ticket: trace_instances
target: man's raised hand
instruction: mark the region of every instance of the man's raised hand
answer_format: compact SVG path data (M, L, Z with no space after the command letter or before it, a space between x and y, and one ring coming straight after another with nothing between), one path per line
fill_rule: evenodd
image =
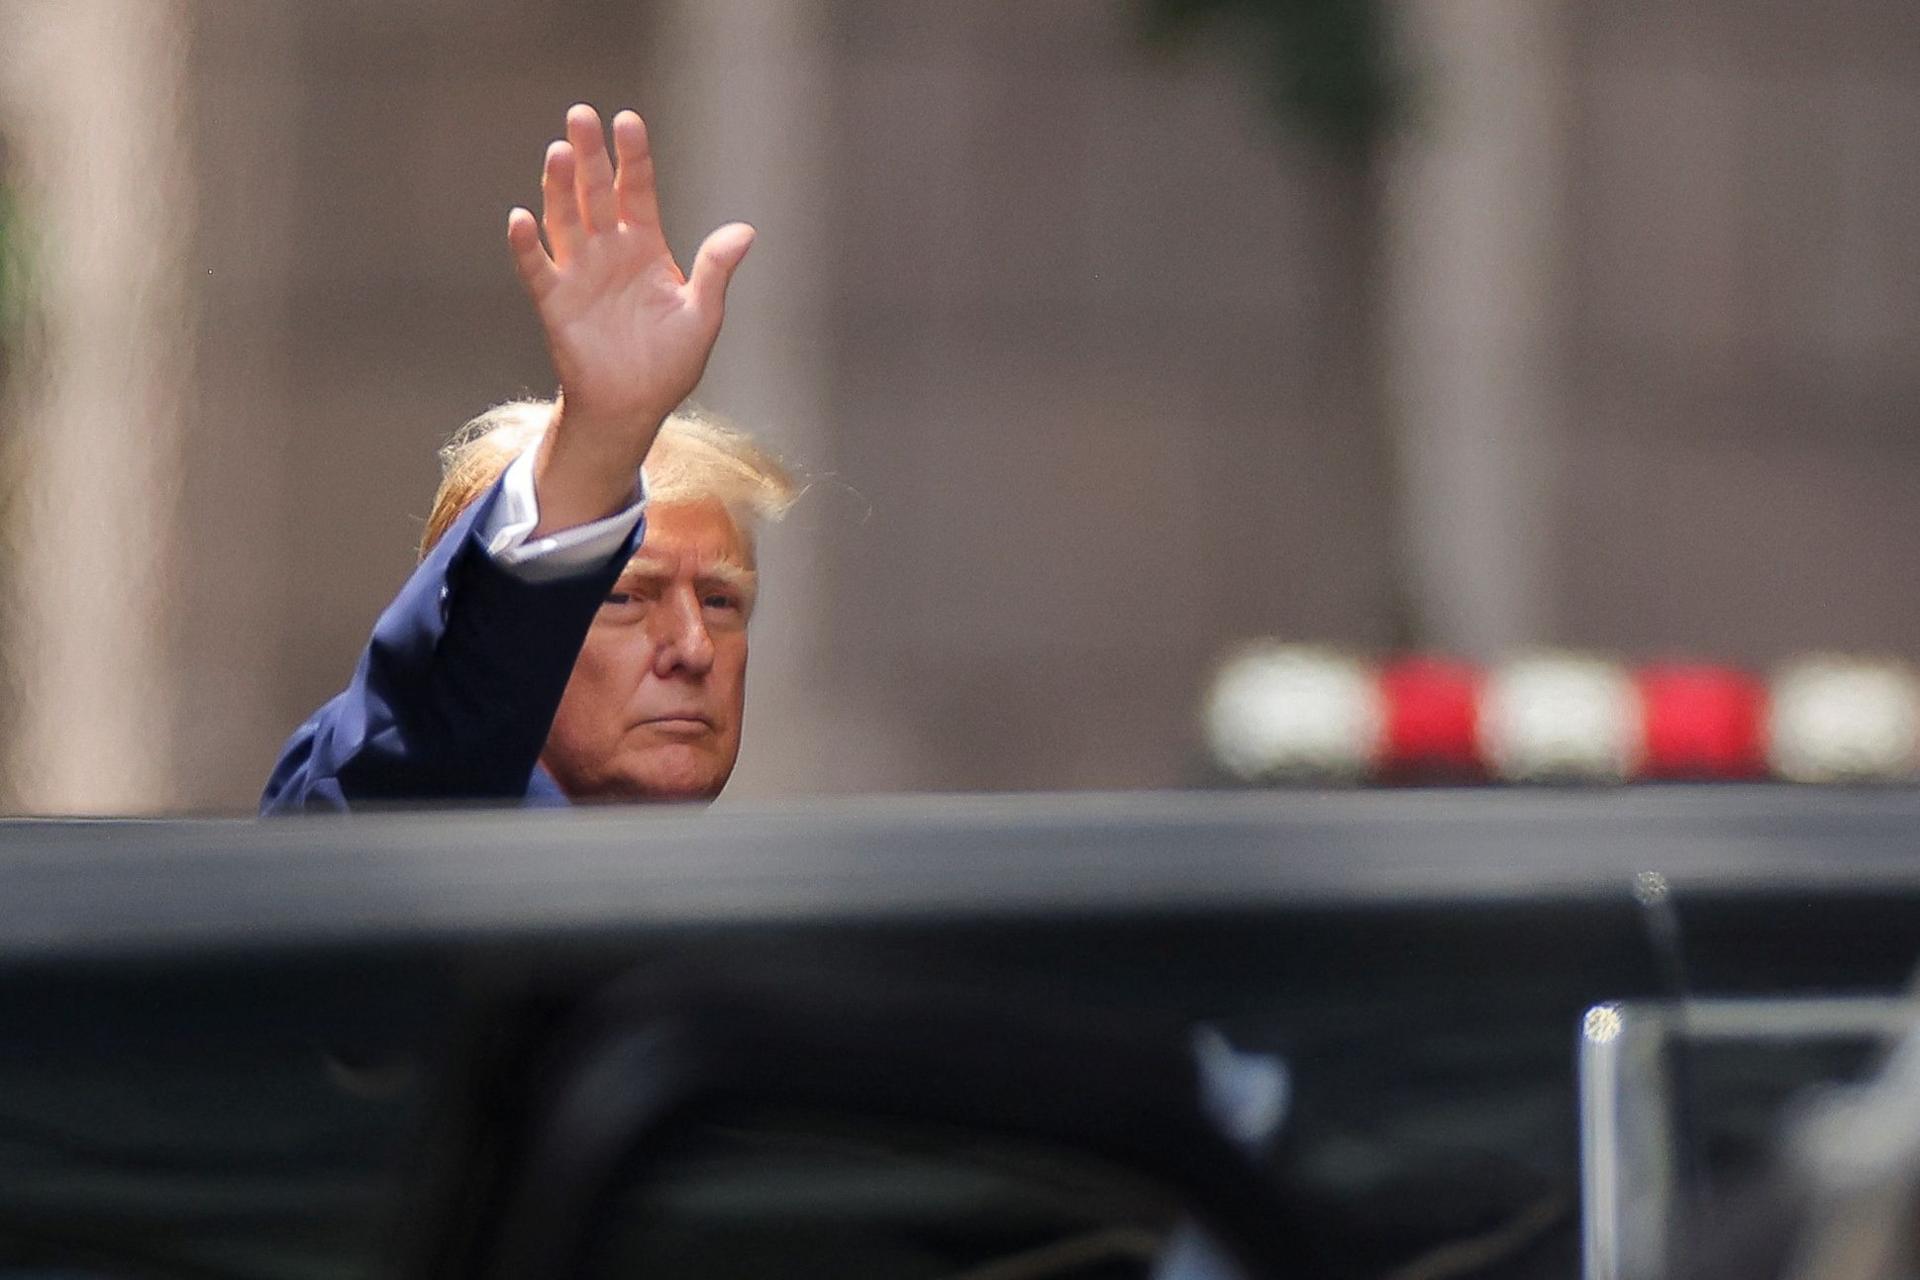
M622 110L613 120L615 158L608 155L599 117L591 107L577 104L567 113L567 139L550 144L543 167L541 224L523 207L509 214L508 237L517 269L539 314L561 390L561 412L535 460L542 533L590 521L626 505L634 477L663 419L688 396L698 383L721 327L727 284L755 235L745 223L727 224L709 235L698 251L690 277L682 274L663 237L645 126L637 114Z

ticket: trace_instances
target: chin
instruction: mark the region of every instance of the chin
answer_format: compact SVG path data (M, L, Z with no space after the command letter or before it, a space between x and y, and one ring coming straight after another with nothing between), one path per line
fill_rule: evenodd
M571 801L578 804L635 803L706 803L720 795L732 772L738 747L722 739L692 742L648 742L596 756L581 752L565 753L550 751L541 760Z
M641 803L703 803L712 801L721 793L731 773L732 760L718 758L710 752L675 746L650 750L633 760L621 762L605 791L594 798Z

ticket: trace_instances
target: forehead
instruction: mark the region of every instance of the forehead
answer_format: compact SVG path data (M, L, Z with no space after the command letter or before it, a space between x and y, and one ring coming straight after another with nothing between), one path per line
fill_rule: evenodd
M690 572L723 567L750 571L754 566L753 546L719 499L703 499L649 503L645 517L646 525L643 541L632 563L634 568L672 572Z

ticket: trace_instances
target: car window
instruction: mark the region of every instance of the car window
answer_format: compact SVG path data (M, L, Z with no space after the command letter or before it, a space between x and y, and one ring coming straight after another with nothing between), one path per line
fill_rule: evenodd
M362 1274L391 1250L428 1115L426 1079L449 1031L451 1010L432 971L414 963L288 964L251 958L248 962L69 966L56 972L12 971L0 983L0 1275L245 1277L279 1280Z
M1080 1153L968 1130L865 1118L751 1111L685 1125L652 1151L643 1168L618 1189L593 1241L588 1274L598 1280L665 1280L722 1275L749 1280L793 1280L826 1276L926 1280L1128 1280L1172 1274L1232 1276L1233 1270L1195 1271L1202 1235L1185 1217L1178 1199L1128 1171Z

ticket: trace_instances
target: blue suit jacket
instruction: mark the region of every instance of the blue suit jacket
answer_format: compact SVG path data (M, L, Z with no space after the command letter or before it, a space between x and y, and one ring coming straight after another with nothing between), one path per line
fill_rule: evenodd
M593 571L545 583L528 583L498 566L476 533L499 496L499 482L457 519L379 618L350 685L301 725L284 747L262 796L262 814L309 810L345 810L357 804L414 800L507 802L530 806L566 804L565 796L537 761L592 618L645 533L642 521L621 550Z

